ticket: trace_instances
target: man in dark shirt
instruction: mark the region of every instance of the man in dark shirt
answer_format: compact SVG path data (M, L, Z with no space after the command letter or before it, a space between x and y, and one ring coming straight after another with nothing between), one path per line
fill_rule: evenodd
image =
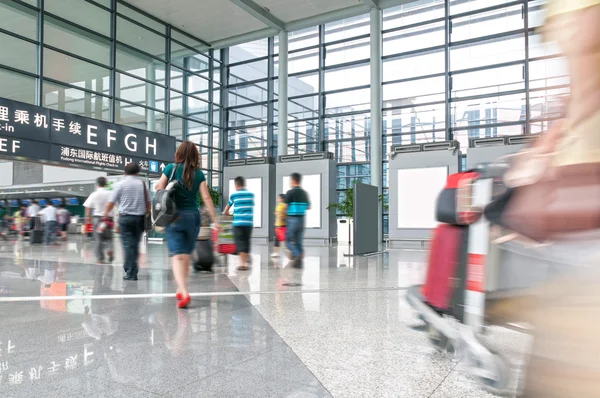
M305 219L306 211L310 209L310 201L307 192L301 188L301 176L298 172L290 175L290 181L291 189L286 193L285 202L287 206L287 212L286 253L291 259L291 265L296 268L302 268L304 255L303 246L303 238L305 226Z

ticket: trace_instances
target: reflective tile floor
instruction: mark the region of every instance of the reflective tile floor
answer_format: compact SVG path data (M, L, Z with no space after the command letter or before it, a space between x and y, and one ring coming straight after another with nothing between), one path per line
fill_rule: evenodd
M165 246L149 244L142 249L140 281L124 282L119 253L114 265L95 265L89 241L76 238L54 247L32 246L23 241L0 242L0 397L51 397L74 396L105 397L426 397L491 397L466 373L461 356L438 352L431 346L418 318L405 301L406 288L424 279L426 252L396 250L368 258L344 258L345 248L308 248L303 271L286 267L288 260L272 262L268 246L255 245L251 272L236 272L237 259L232 257L212 274L192 274L190 291L195 293L190 310L176 311L173 295L175 290ZM512 362L515 389L529 339L525 335L504 329L490 328L485 339Z

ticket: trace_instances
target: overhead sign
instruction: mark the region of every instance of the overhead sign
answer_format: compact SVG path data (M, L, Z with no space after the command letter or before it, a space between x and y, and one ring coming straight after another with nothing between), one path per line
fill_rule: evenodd
M176 147L176 138L160 134L48 109L6 99L0 98L0 155L50 161L92 167L122 170L125 164L132 162L138 163L144 172L159 173L158 163L171 163Z

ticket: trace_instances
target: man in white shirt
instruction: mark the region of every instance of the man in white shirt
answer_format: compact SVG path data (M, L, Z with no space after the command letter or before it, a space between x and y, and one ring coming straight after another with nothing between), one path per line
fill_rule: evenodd
M27 208L26 211L26 217L28 218L29 222L30 230L33 230L35 226L35 217L37 217L39 212L40 212L40 208L38 204L37 205L37 201L33 200Z
M96 231L96 227L102 220L105 214L105 210L111 194L106 188L107 181L105 177L98 177L96 181L96 191L91 194L84 203L85 211L85 223L90 223L93 221L95 245L95 254L98 263L104 263L104 258L105 248L107 249L108 263L113 261L112 239L103 239L101 234ZM112 211L107 216L112 218Z
M48 245L54 242L56 236L57 230L57 210L50 201L48 205L38 213L43 217L45 228L45 244Z

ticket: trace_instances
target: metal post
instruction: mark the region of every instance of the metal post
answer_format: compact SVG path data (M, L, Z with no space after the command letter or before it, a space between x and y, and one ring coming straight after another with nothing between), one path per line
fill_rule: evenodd
M449 49L451 37L452 23L450 19L450 1L446 1L445 4L445 76L445 139L451 141L452 137L451 103L450 102L452 86L452 78L450 75L450 49Z
M377 8L372 8L370 15L370 42L371 58L370 62L371 80L371 124L370 141L371 153L370 161L371 185L378 187L378 195L382 194L383 171L382 154L382 120L383 116L382 111L382 10ZM378 202L378 229L379 241L382 241L382 228L383 210L382 203Z
M327 151L327 147L325 143L325 111L326 103L325 105L324 84L325 73L324 71L326 54L326 50L324 45L325 39L324 25L319 25L319 65L318 110L318 133L317 135L319 151Z
M287 155L288 127L288 33L282 30L279 34L279 73L278 112L278 156Z
M109 92L110 101L109 112L109 122L115 123L117 118L116 105L116 86L117 82L116 65L116 51L117 29L117 0L111 0L110 31L111 40L110 47L110 69Z
M154 108L156 107L155 98L155 86L152 84L146 83L146 106ZM156 132L156 116L155 111L150 109L146 109L146 125L148 131ZM156 81L156 69L154 64L150 64L146 66L146 79L152 81Z
M268 40L268 64L267 75L268 79L267 84L268 99L267 110L267 157L274 157L274 93L274 38L270 37Z
M525 62L523 68L523 75L525 88L526 100L526 105L525 126L524 133L529 135L530 131L530 112L531 114L530 105L530 95L529 72L529 11L528 2L522 5L523 9L524 24L525 34Z
M44 0L38 0L38 4L39 10L37 18L37 28L38 38L39 44L37 50L37 69L38 79L36 83L36 106L43 106L43 72L44 56L43 58L44 40Z

